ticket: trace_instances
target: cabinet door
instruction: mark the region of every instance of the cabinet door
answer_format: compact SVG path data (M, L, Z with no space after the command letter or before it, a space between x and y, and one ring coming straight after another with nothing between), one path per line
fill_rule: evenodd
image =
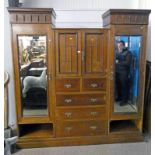
M96 74L104 75L106 71L107 66L107 59L106 42L106 31L98 29L99 30L87 30L83 31L82 36L82 61L83 65L82 70L83 74L93 74L98 75Z
M57 76L63 75L76 76L79 74L80 74L80 33L76 30L56 30L55 34L56 40L56 70Z
M13 33L13 55L15 75L16 102L17 106L18 119L20 123L40 122L49 122L51 118L49 117L52 113L50 109L51 105L53 90L52 89L52 71L53 73L52 67L51 44L51 36L50 25L36 24L23 24L18 25L12 25Z
M144 91L145 60L146 40L146 26L142 26L131 25L127 26L115 26L112 34L111 41L111 45L113 44L114 45L111 50L112 51L110 56L111 82L110 81L111 89L111 94L110 92L111 98L110 96L112 107L112 115L115 119L116 118L123 115L123 118L130 118L135 116L136 117L142 112Z

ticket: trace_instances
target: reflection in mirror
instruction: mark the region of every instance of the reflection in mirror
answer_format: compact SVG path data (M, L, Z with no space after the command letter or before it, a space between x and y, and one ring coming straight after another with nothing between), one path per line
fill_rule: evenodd
M115 36L115 93L114 98L115 96L114 107L114 112L121 112L123 113L127 112L128 113L133 112L137 112L138 89L139 67L139 57L141 45L141 36Z
M46 56L47 52L46 51L46 36L18 36L19 59L20 74L20 78L21 84L20 83L21 89L21 98L22 106L23 116L39 116L46 115L48 114L47 105L47 82L46 69L47 71Z

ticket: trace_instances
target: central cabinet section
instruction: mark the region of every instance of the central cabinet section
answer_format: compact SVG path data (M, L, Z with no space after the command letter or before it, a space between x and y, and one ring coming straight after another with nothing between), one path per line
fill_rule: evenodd
M108 122L107 99L108 80L107 69L107 40L108 30L98 29L54 29L55 44L56 66L56 86L55 84L56 94L55 102L56 109L55 113L56 123L56 136L59 137L82 136L103 135L108 133Z

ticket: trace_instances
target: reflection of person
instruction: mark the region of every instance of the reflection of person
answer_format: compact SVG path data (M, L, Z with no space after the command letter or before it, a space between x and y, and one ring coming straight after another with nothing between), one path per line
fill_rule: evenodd
M116 101L120 101L120 106L122 106L126 104L128 100L128 90L129 92L128 79L130 70L131 54L125 46L125 42L124 41L120 41L117 43L118 49L116 52L116 69L115 67L116 75L115 83L116 95Z

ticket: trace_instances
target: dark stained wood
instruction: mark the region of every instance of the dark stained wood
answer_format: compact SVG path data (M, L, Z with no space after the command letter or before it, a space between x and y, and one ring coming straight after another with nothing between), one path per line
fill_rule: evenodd
M78 30L57 30L59 31L55 31L56 47L56 72L58 76L61 75L71 75L69 76L75 75L73 76L81 74L80 71L81 70L79 62L80 62L80 53L77 52L80 51L80 32L79 34Z
M15 24L15 23L22 24L33 24L31 23L40 24L38 23L47 24L52 24L53 26L55 25L55 21L56 15L53 9L51 8L12 8L8 7L8 10L10 14L10 23Z
M107 37L107 31L97 29L95 30L83 30L82 33L82 60L83 66L82 74L87 74L94 75L92 74L99 75L105 75L107 72L107 50L106 46L107 42L106 43Z
M112 24L113 25L147 25L148 23L149 17L149 13L150 15L151 10L144 10L128 9L111 9L107 11L102 15L103 21L103 26L107 26Z

